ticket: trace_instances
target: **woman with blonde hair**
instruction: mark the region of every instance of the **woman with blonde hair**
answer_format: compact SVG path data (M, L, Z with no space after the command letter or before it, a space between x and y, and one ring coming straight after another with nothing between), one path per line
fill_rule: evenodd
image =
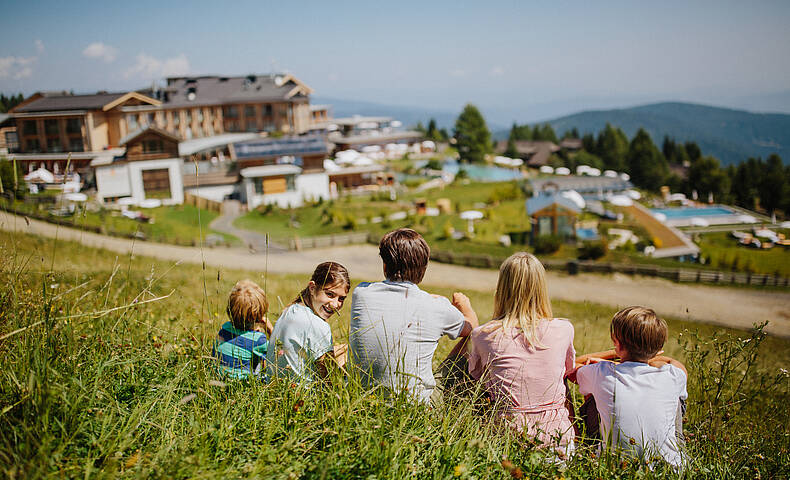
M511 256L501 265L495 297L493 319L472 331L469 356L469 373L474 379L481 380L499 415L508 425L541 445L554 448L566 454L572 452L574 433L566 403L565 375L573 370L575 357L573 325L566 319L553 318L543 266L537 258L529 253L520 252Z

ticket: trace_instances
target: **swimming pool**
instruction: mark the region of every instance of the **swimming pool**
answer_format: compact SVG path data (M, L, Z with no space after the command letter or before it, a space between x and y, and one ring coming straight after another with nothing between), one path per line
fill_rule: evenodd
M698 217L716 216L725 215L736 215L735 211L725 206L716 205L709 207L679 207L656 209L651 209L652 214L659 213L664 215L669 219L674 219Z
M442 165L442 172L456 175L461 169L465 170L469 178L473 180L485 182L497 182L517 180L524 178L522 172L518 169L504 168L493 166L468 164L460 165L455 159L447 158ZM419 169L427 165L426 161L415 162L415 167Z
M730 224L745 223L753 223L757 221L751 216L742 214L732 208L725 205L714 205L707 207L681 207L661 208L651 209L651 213L666 225L676 227L700 226Z

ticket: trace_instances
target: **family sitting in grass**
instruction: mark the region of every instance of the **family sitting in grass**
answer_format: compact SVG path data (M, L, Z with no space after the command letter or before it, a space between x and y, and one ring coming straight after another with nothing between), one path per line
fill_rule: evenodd
M428 265L431 249L416 231L404 228L385 234L379 246L385 280L360 283L352 292L350 334L351 365L364 386L407 396L436 407L453 398L469 398L470 391L480 388L491 402L493 418L535 444L555 450L560 458L567 458L579 444L596 443L600 452L608 447L623 450L645 460L661 459L674 466L682 465L682 416L685 409L687 372L680 362L661 355L668 325L647 307L628 307L614 314L610 329L614 349L576 357L573 325L569 320L553 317L544 268L535 256L523 252L512 255L500 266L492 319L481 325L467 295L454 293L451 300L419 289ZM228 303L229 320L220 331L215 350L223 372L238 379L257 374L269 380L279 376L308 386L327 377L330 368L340 368L344 376L347 345L335 345L328 320L342 308L352 286L346 269L335 261L318 264L308 284L284 310L272 329L265 316L268 305L264 292L251 281L241 281L233 288ZM460 339L435 376L432 361L441 337ZM567 382L577 383L585 401L576 416Z

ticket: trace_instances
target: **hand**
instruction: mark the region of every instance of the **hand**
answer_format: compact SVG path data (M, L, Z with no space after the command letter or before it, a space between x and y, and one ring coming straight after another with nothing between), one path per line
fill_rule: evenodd
M454 292L452 298L452 305L456 307L460 311L465 314L468 312L472 311L472 308L470 300L465 294L458 292Z

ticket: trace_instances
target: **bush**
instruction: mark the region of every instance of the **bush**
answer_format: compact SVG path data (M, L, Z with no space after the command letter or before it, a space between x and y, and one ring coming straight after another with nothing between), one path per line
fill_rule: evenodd
M535 238L533 246L536 254L549 254L554 253L558 251L562 244L562 238L556 235L545 235Z
M578 259L583 260L594 260L598 259L602 257L606 254L606 245L601 241L586 241L578 250Z

